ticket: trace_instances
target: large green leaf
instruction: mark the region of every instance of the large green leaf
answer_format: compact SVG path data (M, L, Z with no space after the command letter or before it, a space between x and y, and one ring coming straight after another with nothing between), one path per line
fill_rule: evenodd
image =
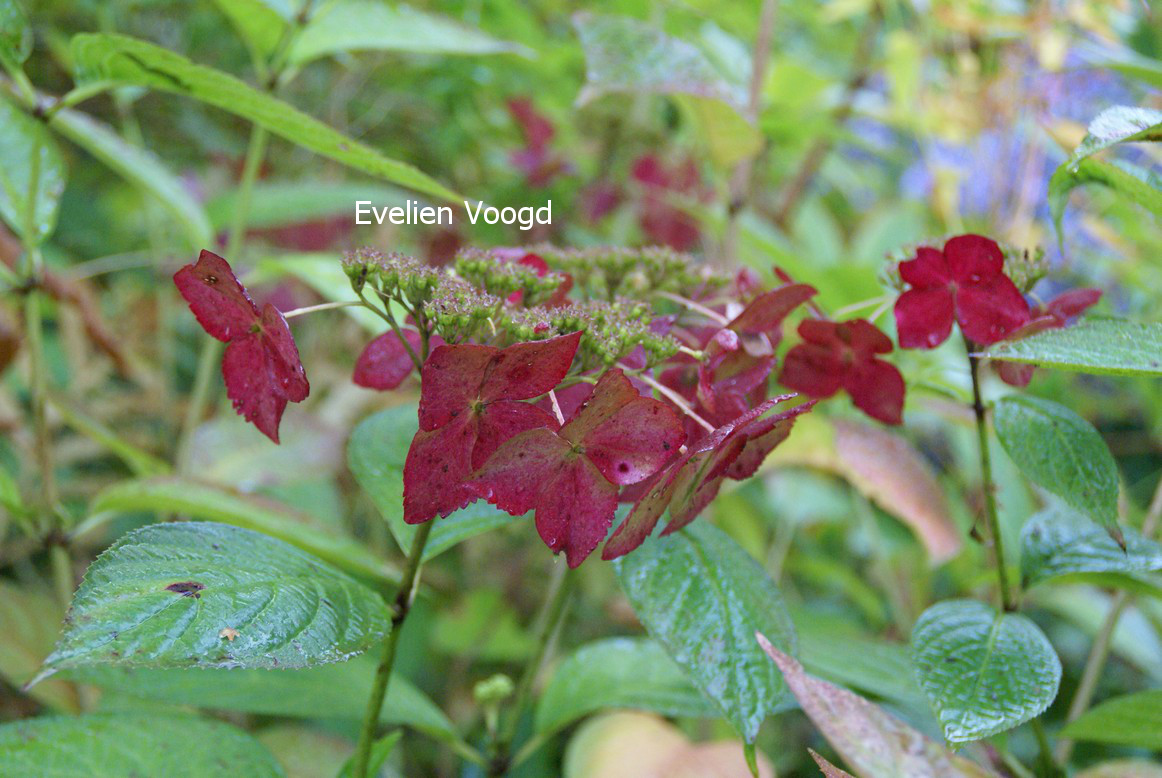
M1162 750L1162 690L1149 690L1110 699L1096 706L1077 719L1067 725L1061 733L1062 736L1079 740L1135 746L1152 750Z
M248 734L229 724L185 715L123 714L92 714L76 717L48 717L23 720L0 726L0 775L45 778L79 778L84 775L105 778L138 778L142 776L164 776L168 778L205 778L212 776L236 775L251 778L277 778L286 774L266 748Z
M1162 140L1162 111L1146 108L1127 106L1114 106L1103 111L1091 121L1087 129L1087 134L1070 159L1069 164L1074 167L1083 159L1109 147L1120 143Z
M219 522L257 531L296 546L362 580L381 586L398 584L398 572L387 566L365 547L350 537L335 533L334 529L317 524L313 519L273 500L245 494L213 484L180 477L157 477L120 482L99 493L90 506L90 518L87 523L101 523L112 513L151 511L161 515L174 514Z
M311 220L341 217L351 218L355 201L370 200L378 206L404 206L409 195L402 189L372 182L331 182L305 179L300 181L257 182L253 188L247 224L251 230L289 225ZM205 209L217 229L227 229L238 204L239 191L231 189L209 201ZM349 281L343 273L348 300L353 298ZM342 272L338 256L332 256L330 260ZM383 327L383 319L376 319Z
M1030 518L1022 530L1021 541L1021 571L1026 587L1058 576L1080 573L1100 573L1162 570L1162 545L1144 537L1135 529L1128 527L1123 529L1125 548L1120 547L1107 532L1084 515L1058 503L1049 507Z
M135 85L188 96L240 116L291 142L353 168L415 190L448 200L458 199L455 194L411 165L386 157L371 147L350 138L271 95L256 90L231 75L194 63L180 55L150 43L125 36L109 34L82 34L73 37L72 48L78 84L106 81Z
M778 667L804 712L847 763L862 776L906 776L910 778L987 778L994 773L952 752L865 699L849 691L809 676L795 659L774 647L760 634L757 640Z
M716 66L703 50L691 43L668 35L658 28L630 17L579 13L573 19L586 57L586 83L578 99L582 104L609 93L626 93L681 94L721 101L738 110L747 103L746 87Z
M447 18L421 11L403 4L387 4L373 0L337 0L324 6L295 40L290 56L291 63L302 64L327 55L353 51L395 51L426 54L472 55L529 52L524 46L496 39L480 31Z
M381 411L363 420L354 430L348 444L348 464L359 484L372 499L405 554L409 550L417 527L404 522L402 505L403 485L403 467L410 444L418 428L418 418L415 406L409 404ZM444 518L437 518L424 551L423 559L427 560L474 536L510 524L517 519L484 502L477 502Z
M1061 674L1061 664L1047 638L1031 620L1016 613L1000 613L986 604L972 600L952 600L939 603L927 609L917 621L912 634L913 663L918 680L938 714L946 739L953 744L980 739L1018 726L1042 713L1056 697Z
M652 711L668 716L714 717L719 710L700 692L691 685L681 670L657 643L649 639L609 638L582 646L557 667L537 706L535 724L537 732L552 732L582 717L606 708L628 708Z
M376 660L369 656L362 656L349 661L304 669L271 671L258 669L163 669L99 666L72 669L61 674L65 677L141 699L190 706L212 711L227 711L302 719L331 719L356 722L364 716L368 692L374 680ZM441 739L455 738L455 728L439 708L404 677L394 674L381 713L381 723L406 725Z
M43 124L18 109L4 98L0 97L0 216L18 236L35 243L43 241L55 228L59 201L65 187L66 173L64 161L53 139Z
M773 637L783 651L794 651L794 629L777 586L758 563L722 531L703 520L674 535L652 538L632 553L613 562L618 578L641 623L682 669L695 686L715 702L746 741L752 743L764 718L787 702L787 686L753 640L756 630Z
M191 245L197 247L212 245L214 232L202 206L191 194L188 187L162 164L154 154L127 142L105 125L78 111L63 109L53 114L50 125L54 130L95 157L112 170L166 209L185 232Z
M389 630L389 614L380 596L320 560L288 544L259 533L223 524L194 522L153 525L128 533L93 562L73 599L57 648L45 661L45 672L98 663L160 668L200 667L297 668L346 660L375 644Z
M1042 367L1097 374L1112 374L1162 376L1162 323L1138 323L1102 318L1090 318L1070 327L1050 330L1020 340L998 343L982 354L990 358L1038 365Z
M6 62L13 66L20 66L26 61L32 51L33 35L26 14L17 0L0 0L0 62Z
M1075 167L1065 163L1058 168L1050 179L1048 197L1050 211L1060 243L1062 239L1062 220L1070 194L1074 188L1092 183L1105 186L1117 193L1128 198L1157 216L1162 216L1162 183L1155 172L1120 162L1115 164L1092 159L1083 159Z
M1117 465L1097 430L1083 418L1060 404L1030 395L1010 395L996 402L994 422L998 438L1012 460L1029 479L1059 497L1072 507L1086 514L1120 541L1121 537L1117 522L1117 504L1119 488Z

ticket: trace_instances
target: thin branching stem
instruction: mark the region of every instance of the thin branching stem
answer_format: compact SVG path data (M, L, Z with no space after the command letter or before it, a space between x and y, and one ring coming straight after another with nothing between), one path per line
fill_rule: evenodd
M333 302L325 303L293 309L282 313L284 318L289 319L316 312L330 310L359 306L364 304L359 301L339 301Z
M713 432L715 427L694 411L686 400L674 391L658 382L650 376L642 372L635 376L678 406L680 410L709 432Z
M679 295L666 291L656 291L655 295L675 302L687 308L692 311L696 312L720 325L724 326L730 322L725 316L695 301Z

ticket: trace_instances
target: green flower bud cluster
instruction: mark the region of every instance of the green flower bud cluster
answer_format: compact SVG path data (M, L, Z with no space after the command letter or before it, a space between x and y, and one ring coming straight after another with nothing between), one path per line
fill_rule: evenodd
M343 259L343 267L356 293L362 296L366 287L371 287L382 301L396 300L413 308L418 308L431 300L441 280L441 274L435 269L412 257L397 253L384 253L374 249L362 248L352 252L348 252Z
M503 314L503 326L514 341L522 341L543 339L580 330L583 334L578 351L580 361L585 369L612 366L627 356L639 345L645 350L648 365L652 365L665 360L677 352L678 344L673 338L652 332L649 325L655 313L646 304L633 301L619 300L614 302L590 301L550 308L508 309Z
M1002 251L1004 255L1004 271L1021 291L1026 294L1043 278L1047 275L1049 269L1043 247L1037 246L1033 250L1023 249L1002 245Z
M497 257L494 253L478 249L467 249L458 253L454 263L456 274L492 295L505 298L516 292L522 292L522 304L530 306L536 305L550 298L567 280L563 274L553 271L541 278L533 268Z
M465 280L448 274L441 274L433 294L422 308L424 318L433 325L436 333L449 343L455 343L476 337L484 341L495 336L498 327L497 318L504 307L504 300L482 290Z
M580 292L591 298L613 300L619 297L644 297L656 291L670 291L685 295L699 294L728 285L731 280L730 276L698 264L691 256L662 247L635 249L619 247L597 247L581 249L564 249L549 245L540 245L530 249L544 259L549 268L572 275Z

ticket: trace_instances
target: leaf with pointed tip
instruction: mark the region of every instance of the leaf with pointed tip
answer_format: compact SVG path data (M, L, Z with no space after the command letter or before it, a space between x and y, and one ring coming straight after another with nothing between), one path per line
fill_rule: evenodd
M402 737L403 733L397 730L386 735L374 741L371 746L371 750L367 765L367 771L365 775L379 775L384 764ZM363 778L354 774L354 755L344 763L336 778Z
M11 776L40 776L44 778L69 778L73 776L166 776L170 778L202 778L206 776L232 774L256 778L284 778L285 772L268 750L247 733L229 724L186 715L147 713L94 713L76 717L47 717L28 719L0 725L0 774Z
M950 751L858 695L807 675L795 659L771 645L764 635L757 634L758 643L779 669L803 710L828 741L859 774L871 776L908 776L912 778L996 778L994 773Z
M166 668L189 667L295 668L348 660L376 643L389 630L389 614L380 596L320 560L274 538L227 525L191 522L147 526L123 537L93 562L75 595L56 649L45 661L44 672L97 664Z
M808 749L810 755L822 772L825 778L854 778L851 774L837 767L821 755L812 749Z
M793 650L796 636L779 590L761 566L722 531L704 521L674 535L650 539L633 553L614 561L614 570L635 612L651 637L662 645L695 686L713 701L745 740L753 743L764 717L780 709L788 701L787 688L752 639L756 630L771 634L784 650Z
M1056 697L1061 675L1061 663L1048 640L1034 622L1019 614L998 612L986 604L972 600L953 600L939 603L927 609L917 621L912 634L913 665L918 679L938 714L947 740L952 743L968 742L1009 730L1041 714Z
M1119 744L1139 747L1157 751L1162 750L1162 690L1148 690L1112 698L1100 703L1066 726L1060 736L1090 742Z
M1116 520L1119 482L1117 466L1100 434L1091 424L1068 408L1049 400L1029 395L1010 395L996 402L994 424L998 438L1012 460L1029 479L1059 497L1072 507L1081 511L1103 527L1122 545L1122 535Z
M1045 331L1022 339L997 343L983 353L985 357L1055 369L1096 374L1162 376L1162 323L1142 323L1103 318L1090 318L1072 326Z
M53 139L43 123L22 112L6 99L0 99L0 216L9 226L15 234L26 241L38 244L51 234L55 228L59 201L65 187L66 170L63 158ZM36 187L32 187L35 172Z
M1093 159L1083 159L1075 167L1066 162L1055 171L1049 182L1048 201L1050 212L1060 244L1063 240L1062 221L1072 189L1089 184L1098 184L1126 197L1151 212L1157 217L1162 217L1162 183L1154 171L1131 165L1123 161L1105 162Z
M1063 505L1057 504L1048 507L1029 519L1021 532L1021 571L1026 587L1059 576L1081 573L1120 573L1162 570L1162 545L1144 537L1132 527L1123 528L1125 548L1120 547L1107 532L1084 515Z
M655 641L639 638L609 638L584 645L560 663L538 702L535 719L536 730L540 733L553 732L591 713L610 708L627 708L652 711L663 715L704 718L718 716L717 707L687 680L682 671Z
M72 39L71 52L76 66L75 79L79 86L104 81L140 86L191 97L242 117L295 144L352 168L445 200L457 200L456 194L410 165L384 156L374 149L341 133L273 96L256 90L235 77L214 69L199 65L176 53L150 43L127 36L111 34L79 34Z
M1149 142L1162 140L1162 111L1131 106L1114 106L1103 111L1091 121L1087 129L1087 134L1067 163L1075 167L1079 161L1100 151L1120 143L1137 142Z

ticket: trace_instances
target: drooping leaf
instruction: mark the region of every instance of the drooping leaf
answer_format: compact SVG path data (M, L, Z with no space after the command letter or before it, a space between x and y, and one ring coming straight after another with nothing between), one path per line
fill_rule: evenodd
M164 714L98 714L73 717L47 717L27 719L0 725L0 774L14 776L40 776L44 778L67 778L98 775L110 778L128 778L147 775L171 778L204 778L208 776L234 774L257 778L283 778L285 772L272 755L253 737L232 725L191 716Z
M573 18L586 58L586 83L577 101L583 104L609 93L683 94L722 101L737 110L746 104L745 84L736 83L716 67L709 57L694 44L669 36L654 26L629 17L578 13Z
M1114 106L1103 111L1091 121L1087 129L1087 134L1069 160L1069 164L1076 168L1081 160L1109 147L1120 143L1154 141L1162 140L1162 112L1153 109L1128 106Z
M1010 395L996 402L994 422L998 438L1012 460L1029 479L1059 497L1072 507L1084 513L1104 528L1121 544L1121 531L1117 523L1117 503L1119 487L1117 465L1100 435L1091 424L1066 407L1045 399L1029 395Z
M264 61L274 53L292 21L292 9L289 3L278 0L213 0L220 12L227 17L251 51L252 55Z
M212 244L214 233L205 211L186 184L165 167L152 152L129 143L107 126L81 112L70 109L63 109L54 113L49 123L52 129L93 156L153 200L163 206L183 230L191 246L198 247Z
M365 713L367 694L375 676L376 658L362 655L349 661L303 669L271 671L259 669L158 669L116 666L98 666L70 669L60 674L66 678L94 685L140 699L189 706L209 711L224 711L301 719L334 719L357 723ZM382 724L408 726L442 740L455 739L455 726L428 697L402 676L393 673L380 717Z
M1032 621L1020 614L999 612L984 603L972 600L953 600L939 603L927 609L917 621L912 634L913 665L918 679L938 714L946 739L951 743L969 742L1011 729L1041 714L1056 697L1061 674L1061 663L1046 637Z
M6 62L11 66L20 67L28 58L33 48L33 34L26 14L18 0L0 0L0 62Z
M771 635L785 651L794 650L794 629L778 589L762 567L722 531L703 521L673 535L648 539L638 550L613 562L617 576L640 621L700 691L712 699L744 739L752 743L764 718L787 702L787 688L752 639L756 630Z
M981 354L986 357L1056 369L1098 374L1162 376L1162 323L1139 323L1100 318L1091 318L1066 328L1048 330L1019 340L997 343Z
M315 557L274 538L225 524L191 522L148 526L125 535L90 566L66 617L64 631L54 652L45 661L45 672L96 664L165 668L190 667L298 668L346 660L375 644L389 629L388 611L380 596Z
M354 51L390 51L444 55L479 55L511 53L529 55L528 49L521 45L496 39L476 29L462 25L450 19L401 4L388 5L370 0L338 0L324 6L295 40L289 58L292 63L300 65L323 56Z
M1051 214L1060 243L1063 239L1062 230L1062 219L1068 203L1070 193L1077 187L1093 183L1102 185L1128 198L1157 216L1162 218L1162 183L1154 172L1123 163L1109 163L1092 159L1083 159L1075 166L1065 163L1056 170L1050 180L1048 199Z
M832 746L859 775L907 776L913 778L996 778L994 773L950 751L858 695L807 675L795 659L771 645L761 633L757 641L779 669L803 710Z
M1148 690L1113 698L1100 703L1066 726L1060 736L1090 742L1119 744L1139 747L1157 751L1162 749L1162 690Z
M1021 531L1021 570L1025 585L1032 585L1059 576L1077 573L1099 573L1162 570L1162 545L1144 537L1132 527L1123 528L1125 548L1120 547L1107 532L1084 515L1063 505L1055 504L1031 517Z
M348 137L280 100L250 87L235 77L208 67L198 65L180 55L150 43L125 36L109 34L79 34L72 39L71 50L76 66L76 81L81 85L104 80L150 88L187 96L215 106L258 124L277 136L355 169L442 199L456 200L456 194L410 165L384 156L372 148Z
M173 514L228 524L263 533L297 547L360 579L379 587L397 585L399 575L363 545L316 522L309 517L273 501L200 481L175 477L159 477L118 483L99 493L90 506L91 516L87 523L96 523L114 512L150 511L160 515Z
M410 404L385 410L368 417L358 424L352 433L347 448L348 465L360 486L373 501L402 551L406 553L410 550L416 527L403 521L403 469L409 445L418 429L416 407ZM486 503L477 502L438 520L431 533L423 555L425 562L465 540L520 520Z
M719 711L686 677L661 646L649 639L631 638L609 638L582 646L560 664L538 702L535 720L536 731L544 733L555 731L586 715L608 708L627 708L652 711L667 716L714 717Z
M6 99L0 98L0 216L16 235L28 241L39 243L52 233L56 224L58 205L65 186L66 172L64 161L53 139L43 124L18 109Z

